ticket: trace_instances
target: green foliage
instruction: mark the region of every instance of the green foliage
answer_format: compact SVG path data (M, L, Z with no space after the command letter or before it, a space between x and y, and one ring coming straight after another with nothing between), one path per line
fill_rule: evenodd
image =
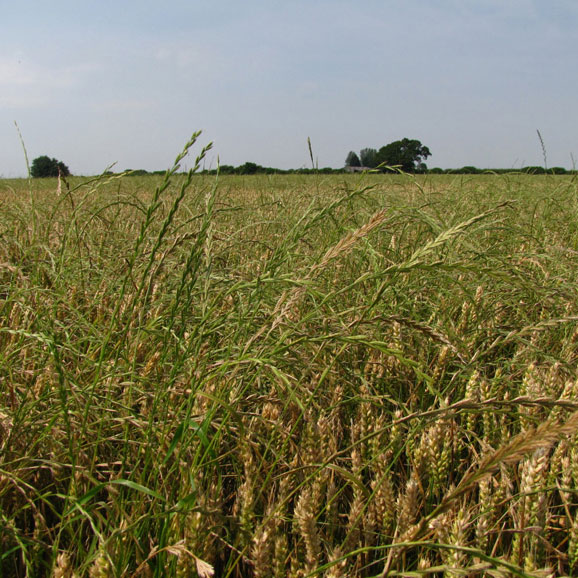
M521 172L528 174L540 175L551 174L557 175L574 174L575 171L568 171L563 167L554 167L547 169L541 166L529 166L523 168Z
M354 151L350 151L347 156L345 162L345 166L352 167L361 167L362 165L359 157Z
M423 145L419 140L405 138L401 140L395 141L379 149L377 156L377 164L379 165L399 167L402 171L410 173L419 172L424 172L427 168L424 162L431 154L429 148Z
M220 165L218 170L219 174L226 175L230 175L235 174L235 167L232 165Z
M546 174L546 170L541 166L527 166L529 167L524 167L522 170L523 173L539 175L542 174Z
M361 166L371 168L375 168L377 165L377 150L372 148L365 148L360 151L360 158Z
M247 162L245 163L239 167L238 172L239 174L248 175L256 174L259 170L261 167L255 163L253 162Z
M404 139L396 141L382 147L378 150L371 148L365 148L360 151L359 158L352 150L348 155L346 161L346 166L360 166L369 168L388 167L395 167L407 173L423 173L427 171L427 167L424 161L431 155L429 148L423 145L419 140L404 138ZM355 164L357 158L361 164Z
M70 175L69 168L62 162L44 155L34 159L31 166L30 173L33 178L42 178L62 176L66 177Z
M458 171L462 174L478 174L483 171L474 166L464 166L463 168Z

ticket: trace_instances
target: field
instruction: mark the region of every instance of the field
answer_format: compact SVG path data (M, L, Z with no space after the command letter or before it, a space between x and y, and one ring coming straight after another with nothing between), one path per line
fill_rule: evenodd
M516 175L450 176L372 175L215 177L180 174L175 168L163 177L104 176L94 179L0 181L0 576L229 576L233 577L378 576L557 576L578 574L578 277L578 183L573 177Z

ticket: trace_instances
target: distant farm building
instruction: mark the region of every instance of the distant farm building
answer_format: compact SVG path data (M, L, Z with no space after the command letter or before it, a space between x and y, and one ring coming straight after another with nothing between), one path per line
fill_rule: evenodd
M345 171L349 173L359 173L372 170L368 167L346 166L345 166Z

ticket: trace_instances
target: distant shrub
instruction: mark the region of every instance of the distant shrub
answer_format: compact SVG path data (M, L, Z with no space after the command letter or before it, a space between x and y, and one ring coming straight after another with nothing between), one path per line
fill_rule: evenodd
M377 150L373 148L365 148L360 151L360 155L359 155L361 166L371 168L375 168L377 165Z
M238 173L244 175L250 175L258 173L256 172L261 172L262 167L261 167L255 163L251 162L247 162L242 165L238 167Z
M70 172L67 166L62 162L44 155L36 158L33 161L30 169L30 173L33 178L42 178L62 176L65 177L70 175Z
M459 171L460 173L465 174L478 174L483 171L474 166L463 166Z
M524 167L521 172L529 174L545 174L546 170L541 166L530 166L528 167Z
M359 157L354 151L350 151L347 156L345 162L345 166L352 167L361 167L361 162Z
M127 171L126 171L129 175L130 176L144 176L148 174L149 174L147 170L141 169L131 170L133 169L127 169Z

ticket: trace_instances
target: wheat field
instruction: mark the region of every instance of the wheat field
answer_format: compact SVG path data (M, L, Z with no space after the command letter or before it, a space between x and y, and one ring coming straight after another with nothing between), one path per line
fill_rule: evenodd
M578 182L571 176L505 174L476 176L340 175L221 177L180 173L179 162L196 146L193 138L164 177L107 175L91 179L0 181L0 575L63 578L125 576L327 577L430 576L570 576L578 574ZM196 151L199 166L206 151Z

